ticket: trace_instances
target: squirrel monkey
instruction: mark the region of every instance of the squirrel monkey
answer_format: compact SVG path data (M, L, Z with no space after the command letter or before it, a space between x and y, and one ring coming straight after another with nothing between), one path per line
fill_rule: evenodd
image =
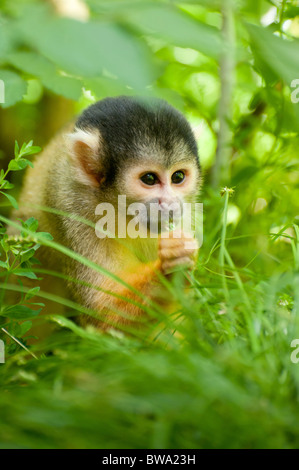
M52 140L35 162L34 168L28 168L20 200L20 208L13 216L25 219L34 216L39 222L39 230L51 233L56 241L94 262L124 281L125 285L74 260L48 248L41 251L43 265L54 270L61 269L65 275L80 282L69 281L68 286L72 298L80 304L98 313L98 318L87 315L82 316L82 324L91 323L104 330L112 325L117 328L136 325L147 317L142 306L147 305L147 298L164 306L168 303L160 275L172 276L172 271L179 265L192 266L199 246L192 234L171 230L166 238L161 237L161 223L156 224L158 236L130 237L126 234L126 227L132 220L132 214L121 215L118 206L119 196L125 197L126 208L133 203L142 203L146 213L141 221L148 232L151 222L161 220L161 215L175 212L174 206L181 208L184 202L191 200L198 194L200 183L200 167L195 137L189 124L182 114L162 100L142 100L130 97L105 98L90 106L80 115L75 124ZM83 222L79 218L97 223L96 207L103 203L112 205L114 221L118 229L125 233L124 237L101 236L94 227ZM150 209L154 203L158 209L153 216ZM43 206L56 210L51 212L42 210ZM78 217L68 217L62 214L68 213ZM112 223L110 214L106 220Z

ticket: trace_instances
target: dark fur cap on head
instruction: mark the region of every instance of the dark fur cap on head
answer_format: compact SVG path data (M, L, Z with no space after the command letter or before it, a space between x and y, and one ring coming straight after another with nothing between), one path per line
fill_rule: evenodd
M116 175L118 169L131 160L137 161L141 159L149 158L163 163L166 167L183 158L194 159L199 167L198 153L196 141L190 125L184 116L165 101L157 99L139 99L132 97L123 96L103 99L87 108L78 119L75 128L83 131L92 132L96 129L99 133L102 147L99 151L108 175Z

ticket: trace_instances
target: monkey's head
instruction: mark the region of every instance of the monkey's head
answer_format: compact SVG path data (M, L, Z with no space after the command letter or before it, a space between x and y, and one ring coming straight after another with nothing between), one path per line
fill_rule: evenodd
M129 97L105 98L87 108L77 120L74 131L71 135L71 153L75 180L97 192L99 202L111 202L116 208L118 195L125 195L127 204L142 203L147 207L146 224L152 218L171 211L175 219L176 207L181 211L182 203L189 200L198 193L200 181L200 168L196 140L189 123L181 113L162 100L151 101ZM154 203L158 209L158 215L150 215L150 208Z

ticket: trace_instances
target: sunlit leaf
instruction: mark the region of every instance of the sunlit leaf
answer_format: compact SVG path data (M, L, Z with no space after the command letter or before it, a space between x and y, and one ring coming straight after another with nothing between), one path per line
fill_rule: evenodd
M299 40L289 40L281 38L264 28L254 25L248 24L247 26L252 39L252 50L254 54L258 59L260 64L265 64L271 72L275 75L276 79L284 79L287 85L291 84L292 80L299 78ZM264 69L266 79L271 78Z
M27 85L26 81L21 78L18 74L9 70L5 70L1 69L0 72L0 78L4 83L4 103L1 103L1 105L4 109L11 106L22 100L23 95L25 94L27 89Z
M152 34L167 40L172 44L182 47L192 48L214 58L218 58L222 49L220 32L216 28L195 20L177 8L157 5L143 8L135 11L128 16L128 20L145 34Z
M39 78L45 87L57 94L63 95L67 98L76 100L80 98L82 87L82 82L78 79L61 75L59 71L55 65L45 58L33 52L16 52L8 57L9 62L17 68Z
M55 18L44 8L35 8L31 7L28 13L22 19L19 25L20 29L23 33L25 41L58 66L61 70L80 77L89 77L100 76L106 69L128 85L141 88L151 83L154 78L153 69L151 64L149 51L145 45L122 27L114 23L104 23L99 21L91 20L88 24L67 18Z

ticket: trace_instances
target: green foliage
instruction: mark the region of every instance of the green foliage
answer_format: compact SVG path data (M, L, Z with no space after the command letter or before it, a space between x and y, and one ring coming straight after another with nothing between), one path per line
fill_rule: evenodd
M115 332L105 336L91 328L82 329L69 318L87 310L70 300L18 284L8 283L11 273L20 281L48 274L64 281L76 282L35 263L35 253L40 245L48 246L116 280L115 276L51 239L51 235L38 232L38 221L31 219L19 224L20 238L7 237L5 224L13 224L1 214L0 294L1 298L0 324L1 338L7 338L6 364L1 364L0 443L1 447L72 448L298 448L299 364L291 361L292 341L299 336L299 248L298 209L299 191L298 134L299 104L291 101L292 81L299 78L298 62L299 13L296 1L271 2L265 1L201 1L87 0L91 19L84 21L61 17L42 1L1 1L0 8L0 77L5 83L5 102L0 113L3 123L12 116L16 123L31 122L30 132L39 134L48 110L44 99L52 98L55 112L53 120L58 119L60 97L75 100L76 112L97 98L122 94L146 94L163 97L182 110L192 123L203 125L198 143L204 178L201 199L204 203L204 240L190 290L185 294L180 283L169 286L169 295L179 301L180 309L168 318L153 305L148 311L164 321L150 337L126 336ZM39 150L30 143L15 150L15 157L0 174L1 200L16 208L17 204L10 177L30 164L27 157ZM219 163L215 161L215 153L219 151L219 129L229 123L225 146L228 150L230 176L224 179L221 173L212 187L212 173ZM54 324L57 330L48 339L29 347L28 336L36 320L47 328ZM39 315L42 305L34 301L37 296L65 306L68 316L60 317L54 308L45 318ZM223 25L226 8L232 21L229 52ZM218 105L229 84L233 90L224 113ZM8 295L10 291L18 292L22 297L17 304L11 305ZM27 83L35 85L22 100ZM234 61L231 72L224 58ZM15 135L7 135L7 141L14 141Z
M5 102L1 104L4 107L8 107L13 105L22 100L22 98L25 93L27 88L26 83L19 75L12 71L8 70L1 70L1 78L5 85Z
M38 221L32 217L26 221L21 221L22 229L19 237L15 237L9 236L6 232L6 228L2 222L0 222L0 254L2 259L0 259L0 277L1 281L0 288L0 327L3 338L7 347L7 353L12 354L20 348L27 350L25 337L32 325L32 321L25 321L36 317L40 312L42 308L36 309L37 306L42 307L45 305L30 300L39 292L39 287L34 287L27 290L26 294L22 294L19 302L12 305L6 303L5 298L6 288L7 282L10 276L16 276L21 286L22 284L18 277L24 277L35 281L37 277L33 270L33 266L38 262L35 256L36 252L40 245L36 243L35 239L28 236L28 231L35 233L38 227ZM32 141L26 144L24 143L20 149L16 140L15 145L15 157L10 161L6 172L2 169L0 173L0 194L6 197L11 205L16 209L18 208L15 198L6 192L15 186L6 179L10 171L19 171L25 169L28 165L32 166L32 163L26 158L37 153L41 150L39 146L34 146Z

